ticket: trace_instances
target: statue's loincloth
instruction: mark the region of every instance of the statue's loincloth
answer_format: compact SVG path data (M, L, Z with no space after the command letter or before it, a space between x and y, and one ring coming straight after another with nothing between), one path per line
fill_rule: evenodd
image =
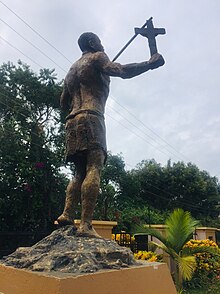
M106 131L104 119L104 115L91 111L81 111L75 115L71 116L71 115L67 117L66 128L66 143L65 158L66 162L74 162L77 156L78 155L89 150L102 149L107 156L106 135Z

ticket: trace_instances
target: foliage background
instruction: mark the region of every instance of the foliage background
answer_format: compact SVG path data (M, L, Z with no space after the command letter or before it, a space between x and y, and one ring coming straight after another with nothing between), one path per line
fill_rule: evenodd
M10 63L3 64L0 69L0 118L1 122L0 131L1 146L0 151L0 209L1 231L5 230L16 231L33 230L40 229L45 230L51 227L52 222L60 211L67 179L60 171L63 164L61 155L63 152L63 127L61 123L63 119L59 109L59 97L61 90L61 84L56 82L56 77L53 70L43 69L38 75L32 72L28 66L19 61L17 66Z

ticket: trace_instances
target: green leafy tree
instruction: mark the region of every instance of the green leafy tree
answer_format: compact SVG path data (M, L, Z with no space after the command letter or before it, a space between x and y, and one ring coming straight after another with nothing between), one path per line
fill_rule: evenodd
M140 204L150 206L161 211L165 208L170 211L174 207L180 207L191 212L193 216L201 220L203 224L208 225L212 219L216 220L219 214L219 206L218 204L220 200L219 185L218 179L215 177L211 177L206 171L200 171L195 164L179 162L171 164L169 160L167 165L163 167L154 160L146 160L141 162L138 166L129 173L130 180L128 185L126 185L124 190L126 194Z
M131 225L134 223L163 223L165 219L165 214L152 207L149 207L149 205L143 204L143 200L138 196L138 190L140 187L140 181L133 176L132 172L125 171L125 164L121 155L113 155L109 152L106 164L102 171L100 195L99 196L95 213L96 218L104 220L116 220L118 224L117 230L125 229L126 231L130 231Z
M220 198L219 189L219 185L216 177L211 177L208 173L204 171L200 171L197 166L191 163L185 164L182 162L177 162L172 165L168 165L163 169L164 173L164 191L166 187L166 191L170 194L170 202L171 206L176 207L180 207L191 212L193 216L199 219L206 217L217 218L219 213L217 205Z
M59 123L62 119L59 109L59 97L61 89L61 84L56 82L56 77L54 70L42 69L38 75L33 72L27 65L19 61L17 67L11 63L3 64L0 68L0 118L1 122L0 131L1 144L0 149L0 216L1 226L0 230L28 230L45 229L49 228L56 216L60 212L64 199L63 199L66 182L65 176L60 173L60 168L63 164L61 157L63 149L63 125Z
M156 224L160 224L164 223L165 219L166 219L167 213L166 211L162 213L159 211L151 207L143 206L138 207L136 206L131 206L129 207L125 207L119 214L118 212L117 220L118 222L117 231L126 230L124 231L129 232L131 231L134 224L138 225L139 224L151 224L149 225Z
M101 190L97 212L99 217L103 219L117 219L121 224L124 219L124 212L131 210L148 208L152 211L160 211L161 215L173 209L173 207L178 207L191 212L192 216L200 220L203 225L210 225L218 223L220 193L220 187L217 178L211 176L205 171L200 171L197 166L191 163L187 163L179 162L171 164L171 160L167 162L167 165L163 166L152 159L143 161L134 169L130 171L125 171L124 166L124 162L122 158L114 155L109 154L107 164L103 171L102 176ZM127 214L129 221L126 222L126 227L130 227L130 216ZM141 220L145 219L141 216Z
M136 167L138 168L131 171L131 176L136 184L138 188L137 195L138 195L139 201L139 204L141 199L142 204L151 206L159 210L163 210L164 208L169 206L169 200L167 195L165 196L162 190L163 178L163 171L161 165L157 163L154 159L150 160L144 160Z
M95 212L95 217L104 220L112 220L117 218L117 212L122 201L121 197L120 199L121 184L123 180L126 176L125 165L124 161L121 155L112 155L109 151L107 161L102 171L101 180L100 191L100 195L99 195Z

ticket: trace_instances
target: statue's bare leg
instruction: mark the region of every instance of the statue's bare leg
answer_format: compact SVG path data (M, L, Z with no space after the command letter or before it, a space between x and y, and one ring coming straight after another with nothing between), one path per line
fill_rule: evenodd
M88 151L87 155L87 159L86 176L82 184L81 191L81 202L82 208L81 221L80 226L77 233L79 236L83 236L96 237L101 238L97 233L92 226L92 220L95 207L98 194L99 194L100 182L100 176L101 170L104 164L105 156L103 150L99 149L98 150Z
M72 225L75 226L74 221L77 206L80 200L81 196L81 189L82 183L85 177L85 173L86 169L85 160L80 160L75 163L76 170L76 174L75 176L69 183L66 190L66 197L64 210L62 214L58 217L57 222L62 226L68 225Z

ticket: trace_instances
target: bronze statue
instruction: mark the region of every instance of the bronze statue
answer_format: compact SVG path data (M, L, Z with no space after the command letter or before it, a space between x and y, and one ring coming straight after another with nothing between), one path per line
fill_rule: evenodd
M82 51L82 57L72 65L64 81L64 88L61 97L61 107L69 113L66 119L66 152L65 156L67 162L74 162L76 169L76 174L73 180L70 181L67 187L65 207L63 213L57 220L60 225L74 224L75 211L81 197L82 212L81 215L81 223L76 234L83 236L99 237L92 225L92 220L100 185L100 173L106 159L107 154L106 139L106 134L104 118L105 106L109 91L110 76L120 77L124 79L128 79L134 77L152 69L158 68L164 64L164 60L162 56L157 53L152 56L149 61L124 65L110 61L108 57L104 52L104 49L98 36L92 33L85 33L80 36L78 42L79 46Z

